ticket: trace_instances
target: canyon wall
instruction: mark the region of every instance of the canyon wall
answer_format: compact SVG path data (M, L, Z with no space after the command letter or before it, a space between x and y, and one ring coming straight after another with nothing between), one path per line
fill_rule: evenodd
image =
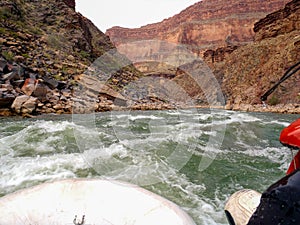
M300 60L300 33L299 0L294 0L280 7L285 2L281 1L252 1L253 4L245 2L246 9L241 8L239 12L246 13L249 9L255 11L259 9L268 11L261 4L259 8L257 3L264 4L268 4L273 9L277 8L278 10L269 14L263 13L259 15L264 15L259 21L257 12L251 14L252 18L256 15L256 19L251 21L251 28L238 23L241 17L236 16L235 30L242 33L236 35L235 42L228 43L228 36L226 44L224 41L216 42L211 42L208 50L203 51L204 60L211 68L222 89L227 105L227 109L258 111L293 112L299 112L300 95L299 88L300 84L299 75L295 75L283 83L279 87L269 98L267 102L270 107L264 108L260 99L263 94L278 81L288 68ZM161 64L159 55L154 52L160 53L169 52L165 47L166 45L154 41L150 49L146 49L145 44L149 42L142 41L119 45L120 50L134 59L134 55L154 55L153 61L145 62L137 58L135 64L137 68L144 72L149 76L161 76L172 80L187 92L189 96L201 105L207 104L207 96L191 76L180 69ZM130 39L134 36L129 36L124 40L131 41L138 40L139 34L145 39L151 37L151 32L141 35L142 30L153 28L152 32L162 36L159 37L170 37L168 31L169 30L176 34L178 26L174 25L174 29L168 28L164 32L157 28L163 24L168 24L175 18L180 19L178 15L159 23L146 26L139 29L130 29L136 39ZM185 35L186 39L179 39L185 43L194 43L193 50L199 47L198 44L204 42L196 36L190 35L190 31L186 30ZM205 14L204 18L219 24L224 20L224 12L221 14L219 9L215 14L215 19L211 18L212 13ZM185 13L196 7L209 1L205 1L195 4L179 15L193 15ZM235 9L229 3L224 9ZM245 32L240 32L249 28L250 36ZM221 31L210 33L219 35ZM211 86L212 94L216 87ZM231 11L231 18L235 17ZM195 44L194 40L200 41ZM245 39L242 38L245 33Z
M226 57L224 61L220 63L215 63L215 72L216 76L222 77L222 83L223 91L227 98L228 108L242 108L252 110L254 105L261 104L260 97L280 79L283 75L291 66L300 61L300 0L293 0L282 9L267 16L256 23L254 28L255 34L255 40L253 43L240 47ZM284 105L289 104L295 111L299 113L300 95L300 75L299 71L280 85L273 94L269 96L267 102L269 106L277 106L279 111L285 112Z
M193 52L200 54L209 49L213 49L230 45L241 45L253 41L254 35L253 28L255 22L272 12L284 7L288 0L231 0L227 1L219 0L203 0L187 8L180 13L161 22L144 26L140 28L131 29L119 27L113 27L106 32L114 44L118 46L122 44L143 40L158 39L173 43L186 44L191 48Z

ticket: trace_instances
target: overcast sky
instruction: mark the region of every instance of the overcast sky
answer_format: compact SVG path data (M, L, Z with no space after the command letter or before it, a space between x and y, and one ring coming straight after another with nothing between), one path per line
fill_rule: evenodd
M135 28L151 23L159 22L178 13L184 9L201 0L105 0L76 0L76 9L82 14L86 17L93 21L93 22L103 33L107 29L115 26L119 26L131 28Z

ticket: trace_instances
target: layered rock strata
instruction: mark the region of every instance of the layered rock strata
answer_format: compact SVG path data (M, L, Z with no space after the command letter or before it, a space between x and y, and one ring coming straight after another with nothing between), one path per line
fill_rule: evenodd
M287 0L267 0L263 1L257 0L232 0L228 1L218 0L203 0L191 6L174 16L157 23L144 26L139 28L131 29L119 27L113 27L107 30L106 34L110 37L113 43L118 46L124 44L144 40L158 39L169 42L188 45L191 50L201 55L206 49L213 49L230 45L239 45L247 43L253 40L254 36L253 27L254 23L268 14L281 8L289 1ZM129 50L134 52L134 49Z

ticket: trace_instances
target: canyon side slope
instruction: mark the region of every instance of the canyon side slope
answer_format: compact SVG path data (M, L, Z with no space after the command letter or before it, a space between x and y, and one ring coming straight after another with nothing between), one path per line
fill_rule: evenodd
M94 61L105 53L114 50L114 46L106 35L99 30L91 21L75 11L75 0L0 0L0 47L1 51L0 60L0 115L12 115L17 114L28 115L44 113L72 113L72 97L74 93L74 87L78 87L79 82L84 76L82 75ZM107 81L109 87L102 88L102 103L99 99L95 110L111 110L112 102L119 94L115 91L133 79L141 75L132 65L125 66L111 75L115 82ZM100 90L91 90L97 93Z
M280 10L268 15L255 24L254 30L255 32L255 41L252 43L237 49L225 58L224 62L215 63L215 74L222 78L223 93L227 96L227 105L229 109L253 110L261 104L260 97L279 80L289 68L300 61L300 0L293 0ZM272 95L270 95L267 101L270 110L282 112L300 112L299 106L300 104L300 73L298 72L281 84Z

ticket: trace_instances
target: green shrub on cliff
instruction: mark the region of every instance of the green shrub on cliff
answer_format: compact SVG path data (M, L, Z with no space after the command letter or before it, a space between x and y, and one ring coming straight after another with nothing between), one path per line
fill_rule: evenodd
M7 61L13 61L14 55L11 51L4 51L3 50L2 55Z
M269 100L269 102L268 100L269 105L273 106L279 104L280 102L279 98L277 96L273 95Z

